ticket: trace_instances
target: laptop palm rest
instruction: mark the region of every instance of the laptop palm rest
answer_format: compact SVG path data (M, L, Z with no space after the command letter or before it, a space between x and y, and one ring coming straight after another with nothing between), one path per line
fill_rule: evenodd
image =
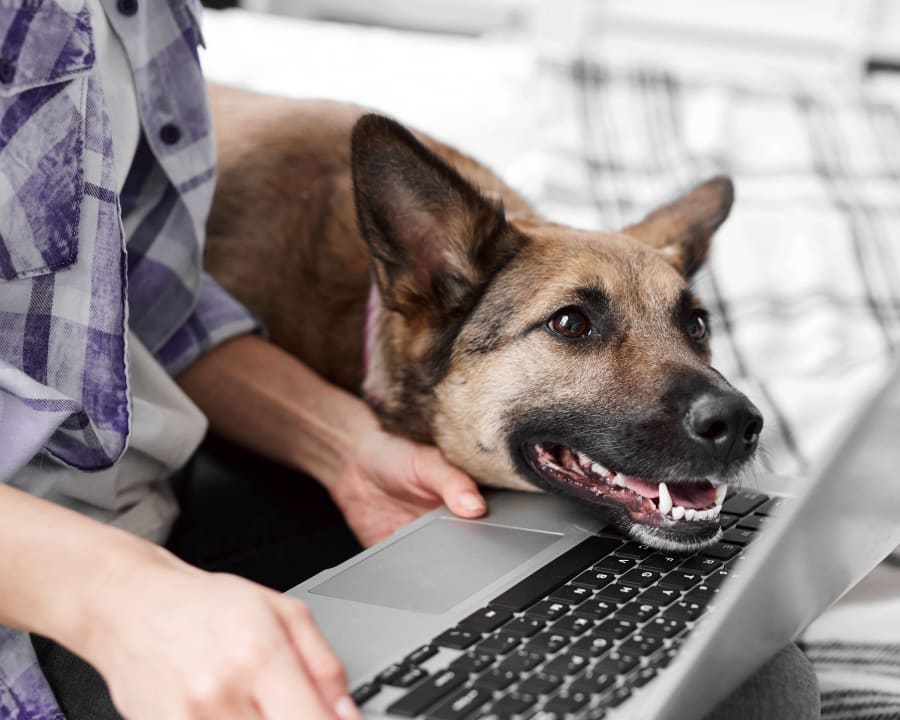
M560 538L560 534L439 517L309 589L312 594L419 613L442 614L547 548Z

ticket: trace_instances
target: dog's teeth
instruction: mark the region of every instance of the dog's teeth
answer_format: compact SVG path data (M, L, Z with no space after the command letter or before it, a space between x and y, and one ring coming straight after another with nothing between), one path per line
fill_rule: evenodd
M686 512L684 506L674 506L671 511L671 515L674 520L682 520L685 516Z
M684 520L689 521L695 521L697 513L694 508L689 508L685 510Z
M621 473L617 473L612 479L613 483L618 486L622 487L626 487L625 477Z
M719 516L721 509L721 505L716 505L708 510L710 520L711 519L715 519Z
M698 521L704 521L708 520L709 516L709 510L699 510L696 512L695 519Z
M659 493L659 510L663 515L667 514L672 510L673 504L668 488L665 482L661 482L658 487Z
M580 465L591 466L592 461L590 458L580 451L576 451L576 456Z
M728 484L723 483L716 487L715 502L715 506L721 507L724 502L726 494L728 489Z
M605 467L598 463L595 462L591 464L591 470L594 474L605 477L609 475L609 471Z

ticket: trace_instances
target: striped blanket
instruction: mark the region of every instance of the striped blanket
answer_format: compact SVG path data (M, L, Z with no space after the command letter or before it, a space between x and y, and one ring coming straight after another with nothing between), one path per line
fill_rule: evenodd
M738 197L731 217L716 236L711 260L696 282L713 313L713 355L716 366L757 403L767 419L762 440L767 471L791 476L809 472L884 373L900 342L900 236L900 146L900 97L809 86L788 78L746 83L682 76L661 70L611 66L585 60L555 65L542 61L527 41L438 37L376 29L280 20L238 13L207 13L205 66L212 79L295 96L328 96L378 107L483 159L553 220L587 228L621 228L690 184L722 171L734 177ZM806 634L806 649L820 673L825 719L900 718L900 571L896 596L879 603L844 603L824 615Z

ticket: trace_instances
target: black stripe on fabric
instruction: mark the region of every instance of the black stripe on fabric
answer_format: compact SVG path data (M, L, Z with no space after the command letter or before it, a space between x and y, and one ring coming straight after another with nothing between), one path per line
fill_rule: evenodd
M160 199L134 231L128 243L128 274L133 273L140 264L150 247L157 238L168 220L179 198L178 191L169 183Z
M121 213L124 220L134 209L140 200L143 189L156 165L155 157L142 130L138 144L120 194Z
M870 308L872 317L879 328L887 351L893 355L893 342L883 316L875 304L868 270L863 251L863 242L861 237L855 208L843 197L830 166L825 140L819 124L816 120L816 111L810 98L805 95L796 95L795 100L800 116L805 119L811 146L814 152L813 167L816 173L822 180L834 206L844 214L851 233L859 277L865 290L866 301Z
M98 199L104 202L113 204L116 200L116 195L113 191L90 182L84 182L84 190L85 194Z
M32 278L32 290L28 313L25 323L22 353L22 370L40 384L47 384L47 367L52 319L52 312L55 279L53 273Z

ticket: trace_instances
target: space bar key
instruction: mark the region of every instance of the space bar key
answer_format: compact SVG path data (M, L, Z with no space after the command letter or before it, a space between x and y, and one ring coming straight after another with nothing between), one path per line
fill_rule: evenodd
M600 559L604 557L621 545L621 541L606 537L591 536L553 560L492 600L489 604L495 607L519 612L542 598L565 581Z

